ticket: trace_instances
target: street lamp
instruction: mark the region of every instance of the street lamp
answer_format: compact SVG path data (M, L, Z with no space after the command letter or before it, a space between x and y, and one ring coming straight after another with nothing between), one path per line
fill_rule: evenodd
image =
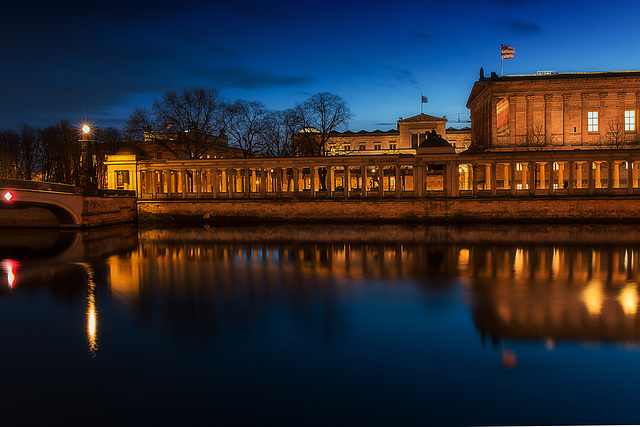
M93 142L91 139L91 128L88 124L84 124L81 129L82 131L82 135L80 140L81 148L81 166L82 168L81 181L80 185L83 187L85 195L94 195L97 191L97 184L95 166L93 162L93 156L91 152L91 143Z

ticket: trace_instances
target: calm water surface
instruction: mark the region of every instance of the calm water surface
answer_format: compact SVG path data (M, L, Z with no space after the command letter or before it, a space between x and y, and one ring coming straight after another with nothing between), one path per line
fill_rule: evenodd
M80 233L5 230L0 238L0 361L0 419L6 424L120 425L125 424L347 424L370 425L630 424L639 422L640 328L638 309L640 270L640 227L620 226L403 227L374 225L345 227L303 226L145 230L119 228Z

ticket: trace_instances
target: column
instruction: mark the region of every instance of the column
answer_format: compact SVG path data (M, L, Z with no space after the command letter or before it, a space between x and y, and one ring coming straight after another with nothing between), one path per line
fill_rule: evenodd
M309 167L310 173L310 193L312 198L315 198L316 196L315 184L316 168L315 166L311 166Z
M593 194L594 188L594 173L593 164L592 160L587 162L588 182L588 194Z
M516 147L516 123L517 125L516 118L516 105L517 97L513 95L508 97L509 107L509 139L510 147Z
M612 168L613 176L613 186L609 184L610 188L619 188L620 186L620 162L618 161L609 161L610 170L609 175L611 175L611 170ZM611 179L608 182L611 183Z
M554 192L554 187L553 183L554 177L554 163L553 161L551 162L547 162L547 163L549 170L549 175L548 194L553 196Z
M632 166L632 188L638 188L638 166L640 166L640 163L636 162L631 162Z
M267 173L264 168L260 168L260 195L262 198L266 198L267 182L267 181L266 177Z
M350 167L348 166L344 166L344 176L343 181L344 181L343 185L344 193L345 197L350 197L351 193L351 180Z
M414 197L424 197L424 181L423 177L425 176L425 166L416 164L413 169L414 173L413 177L414 181Z
M166 170L167 180L167 194L169 199L173 198L172 197L173 189L172 183L173 179L173 172L172 170L168 170L167 172Z
M152 198L155 199L157 198L157 173L155 170L151 170L153 171L150 171L151 182Z
M582 167L584 162L577 162L576 165L577 170L576 177L576 188L581 189L583 188L582 181L583 183L583 174Z
M474 198L477 197L477 165L478 164L474 163L471 165L472 175L472 194Z
M233 177L231 176L230 169L227 169L226 176L226 187L229 199L233 198L233 194L235 190L234 186Z
M528 176L529 164L527 163L520 163L521 167L521 174L522 174L521 178L522 186L522 190L528 190L529 188L529 174Z
M383 198L384 196L384 166L379 164L377 167L378 169L378 194L379 198Z
M568 178L568 193L569 195L573 195L575 185L574 182L574 162L572 161L568 161L567 164L569 177Z
M602 188L601 175L601 162L598 161L593 163L595 163L595 188L599 188L598 189Z
M553 139L552 116L552 108L553 94L544 94L544 109L545 113L544 128L545 136L551 140ZM558 185L559 188L562 188L562 185ZM548 141L549 143L552 141Z
M545 187L545 179L546 181L545 172L545 162L535 163L537 164L535 165L539 167L538 181L537 188L542 189L546 188Z
M627 162L627 194L633 194L634 183L633 179L633 175L637 173L635 165L633 165L633 162L630 158Z
M496 197L497 193L497 181L496 177L497 173L497 167L496 163L491 163L489 166L490 183L491 195Z
M218 197L218 187L219 183L218 174L218 169L214 168L210 170L212 180L211 184L212 188L212 196L214 199Z
M558 166L558 179L557 177L558 185L558 189L563 189L564 187L564 174L565 162L557 162Z
M142 196L142 170L138 170L137 173L136 193L136 196L139 198L143 197ZM114 185L116 184L114 181Z
M276 193L278 198L282 198L283 186L284 176L284 172L283 168L276 168Z
M516 164L515 164L511 162L509 165L510 171L509 170L510 176L510 194L515 197L517 188L516 185Z
M299 168L295 167L293 169L292 167L293 177L294 196L296 199L299 195L299 177L300 173Z
M395 197L400 199L401 195L401 184L402 186L401 179L401 169L400 165L395 165Z
M529 191L530 195L534 195L535 194L536 186L535 177L536 167L536 163L531 161L528 165L529 179Z
M368 197L367 196L367 186L368 182L367 171L367 166L361 166L362 185L361 186L361 196L364 198Z
M569 141L569 134L570 130L568 130L567 123L570 108L569 107L569 103L571 98L571 94L563 94L562 97L563 102L562 107L563 114L562 133L562 145L568 145Z
M506 189L511 189L513 181L511 180L510 171L510 164L503 164L503 188Z
M329 166L328 169L328 173L329 185L327 186L328 194L329 197L332 198L335 190L335 167L333 166Z
M201 183L202 179L202 173L201 169L196 169L194 175L194 182L195 180L197 198L200 199L202 194L202 187Z

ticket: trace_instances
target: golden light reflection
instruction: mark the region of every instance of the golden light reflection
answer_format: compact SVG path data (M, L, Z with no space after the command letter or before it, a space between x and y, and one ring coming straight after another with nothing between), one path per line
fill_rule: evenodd
M603 283L597 280L591 280L584 289L581 294L581 299L585 305L589 314L594 315L599 315L602 309L604 297L603 290Z
M521 276L524 270L524 253L523 249L517 249L515 253L514 262L514 272L518 277Z
M96 288L93 271L88 264L81 264L83 267L87 275L87 337L89 346L89 350L94 358L98 348L97 341L97 313L95 301L95 294Z
M624 313L628 316L634 316L637 311L638 301L637 284L629 283L621 289L618 299L620 303Z
M458 268L466 270L468 268L469 258L470 254L468 249L461 249L459 253L458 260Z

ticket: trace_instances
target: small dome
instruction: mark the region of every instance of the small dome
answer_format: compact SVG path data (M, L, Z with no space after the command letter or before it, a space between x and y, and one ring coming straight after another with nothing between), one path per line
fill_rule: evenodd
M116 155L134 155L138 157L147 157L147 154L141 148L133 146L125 146L116 152Z
M431 130L433 131L428 134L428 137L418 146L421 148L443 148L454 147L450 143L435 132L435 130Z

